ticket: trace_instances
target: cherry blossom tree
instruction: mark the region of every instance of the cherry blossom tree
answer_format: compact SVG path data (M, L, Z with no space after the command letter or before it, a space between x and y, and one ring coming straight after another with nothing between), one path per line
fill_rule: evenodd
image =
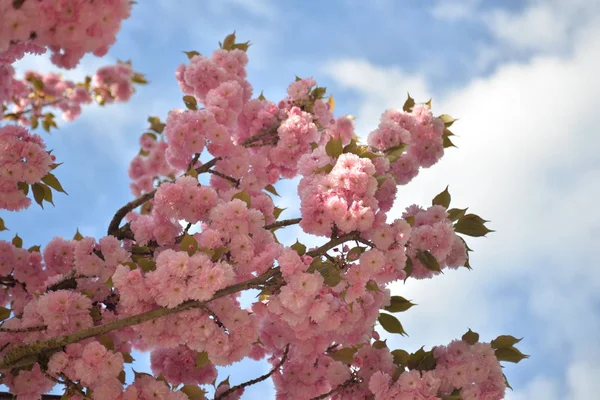
M148 118L149 128L140 136L140 151L130 164L131 189L135 199L117 209L104 237L55 238L43 247L27 247L19 236L0 242L0 368L2 382L19 400L61 398L70 399L208 399L239 399L247 386L272 378L279 399L502 399L508 386L500 362L518 362L526 357L515 346L520 340L505 334L485 343L472 329L451 343L413 352L390 348L380 333L407 335L396 314L412 309L415 304L387 288L397 280L437 278L458 268L471 268L466 238L488 235L487 221L464 208L452 207L448 187L433 198L430 206L410 205L398 219L388 219L399 187L408 184L424 168L433 167L451 146L453 117L433 114L431 101L419 104L409 96L401 109L386 109L364 144L359 141L351 116L333 116L335 102L313 78L297 78L288 86L287 97L276 102L255 95L246 75L250 42L237 42L231 33L210 56L186 51L189 62L178 67L176 73L185 108L170 111L164 121L154 116ZM115 39L121 21L129 16L131 5L127 0L13 1L0 4L0 64L0 99L5 124L0 127L0 209L25 212L32 199L41 206L54 201L52 192L64 192L56 159L46 148L42 136L31 132L41 127L47 131L58 125L50 109L59 109L66 121L78 117L82 104L126 102L146 79L127 63L104 67L80 83L65 81L59 75L30 72L18 80L11 64L25 53L51 51L55 65L72 69L86 52L102 57ZM218 368L246 359L267 360L273 367L267 374L245 382L227 379L217 384ZM296 218L282 219L275 185L281 180L300 178L297 190L301 205ZM279 230L294 225L324 241L312 249L299 242L287 247L278 241ZM133 349L150 352L152 374L135 373L132 385L127 385L124 364L132 362ZM250 307L241 307L240 294L251 290L260 293ZM58 384L65 396L44 395ZM0 230L8 229L0 218Z

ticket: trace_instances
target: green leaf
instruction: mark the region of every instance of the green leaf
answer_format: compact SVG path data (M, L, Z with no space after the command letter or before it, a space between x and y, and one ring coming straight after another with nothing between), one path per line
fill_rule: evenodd
M0 220L0 231L8 230L8 228L6 228L4 220L1 217Z
M25 182L18 182L17 185L18 189L21 190L26 196L29 192L29 184L28 184Z
M269 184L265 188L266 191L276 196L281 197L276 190L274 186Z
M432 201L432 205L440 205L447 209L449 207L451 199L451 195L448 191L448 187L447 185L446 189L437 195L436 195Z
M487 228L483 223L488 222L473 214L468 214L460 218L459 218L454 227L455 232L464 234L469 236L478 237L485 236L486 234L494 231Z
M211 258L212 261L215 262L219 261L223 255L224 255L227 253L228 249L227 247L221 247L214 249L214 252Z
M448 214L448 218L453 222L464 216L468 208L463 209L453 208L448 210L447 209Z
M409 93L407 99L405 102L403 106L403 111L408 112L410 112L414 106L415 104L415 100L412 98L411 97Z
M123 384L125 384L126 379L126 375L124 370L123 370L119 373L118 377L119 381Z
M12 243L15 247L20 248L22 248L23 244L23 241L21 237L20 238L18 234L17 233L13 239L12 238Z
M387 344L386 343L387 339L383 341L380 340L376 340L372 345L373 348L378 349L382 349L387 348Z
M406 278L405 276L404 282L412 275L413 269L413 263L411 258L407 256L406 264L404 270L406 274Z
M39 92L43 92L45 86L43 82L39 79L35 78L32 78L30 81L35 90Z
M518 339L512 336L508 335L503 335L499 336L495 339L491 341L491 347L495 349L506 348L512 347L513 346L521 341L523 339Z
M314 99L322 99L324 96L326 92L326 88L324 87L315 87L312 92L311 95Z
M107 335L102 335L97 338L98 342L103 345L106 349L111 350L111 351L114 350L114 343L112 339Z
M233 33L226 36L223 42L222 47L225 50L232 50L235 43L236 36L235 31Z
M504 347L496 350L495 352L496 358L500 361L505 361L515 363L517 363L524 359L529 358L529 355L526 355L520 352L517 348L513 347Z
M393 313L406 311L415 305L415 304L404 298L400 296L392 296L391 299L391 304L383 309L387 311Z
M53 201L52 192L49 186L48 186L44 184L40 184L42 187L44 191L44 200L45 200L50 203L54 206Z
M198 244L195 238L187 233L185 233L181 241L180 245L180 249L187 252L189 256L191 256L196 253L196 252L198 248Z
M191 51L184 51L183 53L187 56L190 61L194 56L201 55L199 52L193 50Z
M333 168L333 165L331 164L326 164L325 166L318 168L312 172L317 173L319 173L317 174L323 173L327 174L331 172Z
M138 84L148 84L148 82L144 74L138 73L136 73L138 72L134 73L131 79L133 83Z
M457 119L454 118L449 115L445 114L443 114L438 117L443 122L444 122L445 127L450 127Z
M230 386L229 377L229 375L225 380L221 381L217 386L217 388L223 385L227 385Z
M466 333L462 336L462 340L467 343L471 345L473 345L479 341L479 334L475 332L473 332L470 328L467 333Z
M262 90L259 96L258 95L258 100L264 101L265 99L266 101L266 98L263 93L263 92Z
M166 125L167 124L162 123L160 119L158 117L154 116L149 116L147 120L150 124L150 129L158 133L162 133Z
M196 357L196 368L200 369L210 363L209 356L208 358L208 353L205 351L201 352L199 352Z
M43 202L45 194L44 185L43 187L40 183L36 183L32 185L32 189L35 202L38 204L43 208Z
M154 379L155 378L151 375L147 373L141 372L139 372L135 371L132 367L132 371L134 372L134 379L136 379L141 378L145 376L150 377Z
M297 240L294 244L290 246L290 247L298 253L298 255L302 256L306 253L306 249L307 249L305 245L301 243Z
M79 241L83 239L84 238L82 234L80 233L78 229L77 228L76 233L73 238L73 240Z
M275 219L278 219L280 215L286 208L283 208L275 207L273 213Z
M456 147L457 147L450 139L448 135L442 135L443 143L443 148Z
M246 52L251 45L251 43L250 41L246 41L248 42L236 43L232 46L232 50L234 49L238 49L242 51Z
M434 256L428 251L418 251L416 255L418 259L423 265L426 268L431 271L437 272L441 272L441 270L438 262Z
M394 363L397 365L407 365L408 363L409 357L409 353L404 350L400 349L398 349L391 352L391 353L394 358Z
M122 354L124 362L125 363L132 363L136 360L131 356L131 354L127 352L123 352Z
M185 385L179 390L184 393L188 396L188 400L204 400L205 398L205 394L208 393L195 385Z
M243 201L247 204L247 208L250 209L251 207L251 196L245 191L247 190L242 190L244 191L239 192L232 196L232 200L234 199L238 199Z
M49 186L55 190L59 192L61 192L67 194L58 180L52 173L48 173L47 175L42 178L42 181Z
M329 356L333 359L337 361L339 361L347 365L351 365L353 362L353 358L354 354L359 350L356 348L353 347L349 348L343 348L338 350L334 352L329 353Z
M37 245L33 246L31 246L28 250L28 252L41 252L41 246Z
M10 316L11 312L11 310L7 308L3 307L0 307L0 321L2 321L6 319Z
M148 272L153 271L156 269L156 262L153 260L141 257L136 260L136 261L139 266L144 272Z
M197 110L197 101L195 97L190 95L185 95L184 97L183 95L183 100L186 107L190 110Z
M377 283L371 280L367 282L365 286L367 290L368 291L377 292L381 292L381 291Z
M415 217L413 216L406 216L408 217L404 218L407 223L412 227L414 227L415 221Z
M456 389L449 395L444 396L443 395L442 400L462 400L460 393L461 389Z
M25 0L13 0L12 3L12 7L16 10L17 10L24 4Z
M422 346L418 351L414 353L409 356L409 360L407 365L409 369L413 370L426 371L435 369L436 364L436 360L433 354L433 349L425 353Z
M380 313L378 319L379 322L384 329L389 332L408 336L404 330L399 320L395 317L389 314Z
M394 163L402 156L407 145L405 144L401 144L396 146L389 148L384 151L384 153L391 163Z
M326 154L331 157L336 158L338 158L343 152L342 140L341 136L337 138L331 138L326 145L325 150L326 148Z
M351 249L347 252L346 257L348 260L353 261L357 260L364 252L367 248L365 247L358 246Z

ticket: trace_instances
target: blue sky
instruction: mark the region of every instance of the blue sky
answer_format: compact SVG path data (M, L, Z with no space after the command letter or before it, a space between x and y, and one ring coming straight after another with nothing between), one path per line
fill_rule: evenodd
M102 237L115 210L131 199L126 168L138 149L137 141L150 114L164 118L169 109L184 107L173 70L186 59L183 50L195 50L208 55L225 35L236 29L239 40L251 40L249 78L257 94L262 90L271 101L281 98L294 76L312 76L336 98L336 114L356 115L357 133L365 139L386 108L402 106L408 92L420 102L433 97L434 114L448 113L461 119L455 125L458 149L449 150L443 159L400 190L391 219L412 203L426 204L449 183L454 206L467 207L492 222L488 225L497 232L484 239L471 239L473 271L450 272L433 280L393 284L394 293L411 299L419 305L400 316L409 338L389 337L389 343L407 350L447 343L471 328L489 340L502 333L524 338L520 348L532 357L516 366L508 365L505 371L515 391L506 396L513 400L595 399L595 386L600 377L600 343L595 337L600 330L600 266L594 253L600 238L600 214L596 211L600 192L600 161L596 149L600 142L595 117L600 101L600 29L600 4L597 0L417 1L375 0L371 1L281 2L263 0L187 1L154 0L135 4L131 18L125 22L117 43L103 60L87 56L76 69L64 75L79 78L116 59L129 59L151 81L126 105L87 108L79 121L60 124L60 130L45 137L62 165L56 172L70 196L56 195L55 206L40 210L37 205L22 213L0 213L11 231L0 233L4 241L18 232L27 245L44 244L56 235L71 237L78 226L83 235ZM247 362L226 369L234 383L258 376L268 369L267 364ZM277 205L290 208L281 216L299 216L294 181L276 185L284 197ZM46 57L28 57L17 64L17 69L55 70ZM270 398L272 390L267 382L247 391L247 398ZM318 243L292 227L284 239L291 244L298 235L306 243ZM143 355L135 369L144 369Z

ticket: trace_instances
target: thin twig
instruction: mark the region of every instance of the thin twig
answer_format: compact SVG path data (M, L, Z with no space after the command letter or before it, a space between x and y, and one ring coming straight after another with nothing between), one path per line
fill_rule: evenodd
M274 372L278 371L287 359L289 348L289 343L285 348L282 359L278 363L274 368L266 374L254 379L232 387L224 392L213 400L220 400L226 397L230 394L235 392L238 390L265 380L271 376Z
M107 231L109 235L116 236L118 239L120 231L119 226L123 218L130 212L139 206L150 200L155 196L157 189L155 189L131 201L117 211L110 223ZM211 160L199 167L195 169L198 174L204 173L214 166L220 158L218 157Z
M275 222L264 226L264 229L269 230L275 228L288 226L300 223L302 219L303 218L296 218L294 219L288 219Z
M239 187L240 181L240 180L224 174L218 171L213 170L209 170L206 172L208 172L215 175L227 180L235 184L236 188Z
M353 377L352 378L339 385L335 388L328 392L319 396L313 398L310 400L321 400L325 399L334 394L338 391L355 384L359 382Z

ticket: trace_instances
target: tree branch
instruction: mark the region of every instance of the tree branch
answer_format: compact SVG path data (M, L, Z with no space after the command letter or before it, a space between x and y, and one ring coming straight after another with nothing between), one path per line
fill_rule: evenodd
M282 359L278 363L270 372L252 380L243 383L230 388L218 396L213 400L220 400L225 398L230 394L235 392L238 390L265 380L271 376L274 372L278 371L287 359L289 348L289 343L285 348Z
M132 211L139 206L143 204L151 199L155 196L157 189L156 189L139 197L131 201L117 211L114 216L109 225L107 233L118 238L119 238L119 226L122 220L128 213ZM195 169L198 174L204 173L214 166L220 158L214 158L201 166Z
M92 337L105 334L115 330L139 324L168 315L203 306L213 300L244 290L253 288L280 273L279 268L274 268L255 278L228 287L218 291L215 294L210 300L201 302L197 301L187 301L174 308L169 308L161 307L144 313L138 314L89 328L69 334L52 338L40 340L13 348L6 353L0 362L0 369L12 368L29 365L36 362L39 354L49 351L62 348L68 344L77 342Z
M309 400L323 400L334 394L338 391L355 384L359 382L356 380L357 379L353 377L339 385L335 388L328 392L319 396L315 397Z
M281 275L280 268L276 267L256 277L220 290L208 301L187 301L174 308L159 307L153 310L120 319L62 336L40 340L13 348L6 353L0 361L0 370L30 365L38 361L38 355L46 352L55 351L62 348L68 344L75 343L96 336L103 335L115 330L139 324L168 315L203 306L213 300L251 288L256 288L270 279ZM320 255L348 240L353 240L359 236L360 232L352 232L331 240L318 248L305 253L313 258Z
M264 229L269 230L275 228L283 227L292 225L297 224L301 222L302 218L297 218L293 219L288 219L275 222L271 224L267 225L264 226Z
M240 180L224 174L218 171L212 170L208 170L207 172L215 175L227 180L232 183L235 184L236 188L239 186L240 182Z

